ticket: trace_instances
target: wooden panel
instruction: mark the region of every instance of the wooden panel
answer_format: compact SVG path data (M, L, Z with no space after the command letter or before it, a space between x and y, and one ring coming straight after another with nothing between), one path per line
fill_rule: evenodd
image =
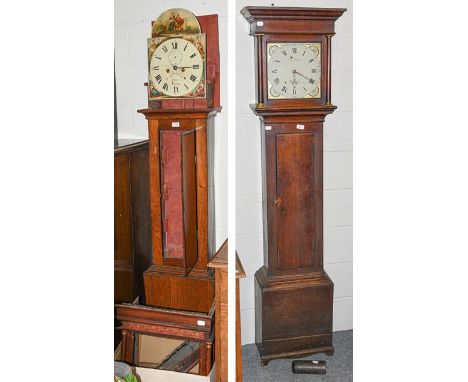
M212 107L220 107L220 69L219 48L218 15L204 15L197 17L203 33L206 33L207 57L207 81L208 81L214 84ZM199 101L194 99L195 103Z
M187 310L207 313L211 307L214 297L214 280L209 278L193 278L174 275L169 275L147 272L144 274L145 280L145 291L148 305L173 309Z
M132 220L134 264L134 279L136 295L140 297L140 303L144 303L144 295L143 274L152 263L151 223L149 185L148 141L145 145L139 149L131 153L130 160L131 197L132 201Z
M133 301L134 297L134 274L132 269L127 271L123 270L114 270L114 302L129 302Z
M126 261L130 264L132 264L132 247L131 198L129 176L130 167L129 164L129 157L126 155L114 158L114 228L115 232L114 241L114 259L122 261Z
M208 175L207 124L207 120L203 120L197 120L196 139L196 151L197 163L196 167L197 171L196 175L197 181L197 212L198 234L198 261L195 268L201 270L206 270L210 255L208 245L208 217L209 213L208 198L208 186L209 182Z
M185 275L191 270L196 263L198 258L197 241L197 210L196 206L197 202L196 185L196 172L195 149L195 131L189 131L182 134L182 173L183 195L183 211L184 225L185 247Z
M181 165L182 161L181 142L181 131L171 130L161 130L161 166L162 202L162 218L163 238L164 258L170 258L183 259L184 255L183 209L182 196L182 176Z
M314 136L311 132L303 134L277 134L276 138L277 146L277 197L275 202L276 206L277 236L277 252L279 269L290 269L313 266L314 234L314 204L313 200L314 192Z
M120 268L125 268L125 271L116 271L114 274L115 278L114 283L114 302L131 301L134 293L133 274L133 251L132 228L131 200L130 177L129 155L121 155L114 158L114 256L114 260Z
M263 328L263 339L288 338L298 337L316 334L328 333L331 329L331 309L333 288L329 285L323 285L306 288L286 289L277 289L274 293L264 292L263 299L265 317L274 317L274 319L265 320ZM303 319L307 316L307 320Z

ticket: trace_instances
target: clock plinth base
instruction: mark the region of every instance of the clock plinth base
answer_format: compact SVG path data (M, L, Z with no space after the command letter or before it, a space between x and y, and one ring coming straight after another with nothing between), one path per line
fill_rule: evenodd
M300 358L308 356L313 354L324 353L327 355L333 355L334 351L333 345L328 347L323 347L309 350L305 351L301 351L286 353L270 355L260 355L261 359L261 366L267 366L271 360L278 359L296 358ZM261 344L256 344L260 353L260 348Z
M260 355L262 364L267 364L271 359L301 357L317 353L332 353L334 349L332 343L333 291L333 283L325 272L307 275L293 275L286 277L273 277L269 275L266 267L262 267L255 273L255 306L256 342Z
M209 313L214 300L214 276L212 270L200 270L194 269L186 276L172 272L166 267L156 265L152 265L144 274L146 305L172 309L189 311L205 313Z

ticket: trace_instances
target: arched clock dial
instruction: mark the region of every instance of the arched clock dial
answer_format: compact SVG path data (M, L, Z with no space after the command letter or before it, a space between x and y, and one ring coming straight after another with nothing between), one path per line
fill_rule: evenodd
M267 74L268 82L268 99L290 99L321 98L321 43L269 43L267 48L268 50Z
M195 45L185 39L179 38L172 38L166 40L156 47L152 55L150 62L149 74L155 89L166 96L175 97L179 97L184 96L194 91L198 86L203 77L203 59L201 54Z

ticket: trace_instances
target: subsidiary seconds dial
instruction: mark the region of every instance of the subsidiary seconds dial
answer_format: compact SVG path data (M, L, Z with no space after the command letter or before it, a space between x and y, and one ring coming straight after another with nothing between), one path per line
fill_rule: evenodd
M268 99L289 99L320 98L321 58L321 47L320 43L277 43L268 45Z
M182 38L173 38L165 41L156 47L150 61L150 76L155 88L160 92L165 95L173 97L178 97L186 95L196 89L202 78L203 72L203 60L200 53L194 44Z

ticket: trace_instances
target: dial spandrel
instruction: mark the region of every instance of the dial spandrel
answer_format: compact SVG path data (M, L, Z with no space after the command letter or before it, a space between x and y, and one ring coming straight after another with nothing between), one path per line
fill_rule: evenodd
M181 38L173 38L165 41L156 48L150 60L150 76L156 90L167 96L175 97L187 95L196 89L203 77L203 59L197 47L189 41Z
M270 43L267 45L268 55L267 71L268 85L268 99L290 99L321 98L321 43Z

